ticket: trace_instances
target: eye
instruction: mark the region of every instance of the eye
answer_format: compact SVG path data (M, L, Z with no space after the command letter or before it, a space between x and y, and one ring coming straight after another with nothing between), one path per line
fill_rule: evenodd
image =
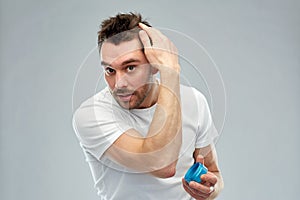
M107 75L111 75L115 73L115 70L109 67L108 66L105 70L105 71Z
M127 67L127 70L130 72L135 70L136 66L132 65L131 65Z

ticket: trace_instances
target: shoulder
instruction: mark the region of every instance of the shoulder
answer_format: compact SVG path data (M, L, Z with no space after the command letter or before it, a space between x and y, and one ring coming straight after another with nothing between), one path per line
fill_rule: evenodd
M113 103L112 99L113 99L110 93L108 88L107 87L105 88L99 92L90 97L83 101L80 105L76 110L74 114L80 111L81 110L85 110L85 109L93 107L94 109L95 107L99 108L103 107L104 108L108 106L106 105L110 105Z
M112 100L112 97L108 88L107 87L103 89L99 92L88 98L82 102L80 106L79 106L77 110L89 105L94 105L98 103L103 103L110 102L111 104Z
M85 100L81 104L75 111L73 115L73 124L74 122L78 125L86 124L88 119L89 120L94 119L96 114L100 112L103 113L112 105L112 98L108 88L104 88L103 90Z

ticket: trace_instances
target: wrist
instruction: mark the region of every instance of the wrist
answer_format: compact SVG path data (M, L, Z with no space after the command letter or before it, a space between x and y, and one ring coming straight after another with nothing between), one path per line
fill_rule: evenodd
M171 74L169 73L174 74L180 74L180 65L178 63L174 63L174 64L165 65L161 65L158 67L160 74Z

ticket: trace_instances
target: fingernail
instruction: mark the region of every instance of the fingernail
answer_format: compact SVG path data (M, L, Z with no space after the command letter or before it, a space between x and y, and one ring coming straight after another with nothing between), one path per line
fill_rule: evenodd
M210 189L210 193L214 191L214 186L211 186Z
M197 156L200 158L204 158L204 156L200 154Z
M140 22L139 21L139 26L141 26L145 28L148 28L148 26Z

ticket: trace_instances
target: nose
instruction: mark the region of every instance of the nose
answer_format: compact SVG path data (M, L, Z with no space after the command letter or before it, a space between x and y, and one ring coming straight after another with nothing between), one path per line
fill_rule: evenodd
M124 88L126 88L128 85L126 74L121 73L117 73L115 77L116 77L115 84L115 88L119 89Z

